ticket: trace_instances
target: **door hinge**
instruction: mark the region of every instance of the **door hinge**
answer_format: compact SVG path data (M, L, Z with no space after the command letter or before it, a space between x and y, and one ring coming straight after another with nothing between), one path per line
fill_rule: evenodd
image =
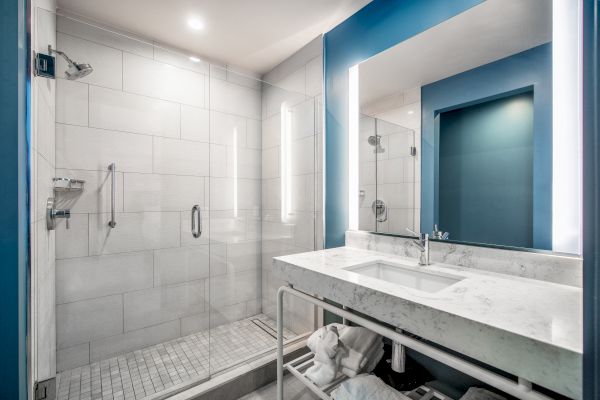
M40 382L36 382L35 387L35 400L56 400L56 378L51 378Z
M411 146L410 149L410 155L412 156L416 156L417 152L417 150L415 146Z

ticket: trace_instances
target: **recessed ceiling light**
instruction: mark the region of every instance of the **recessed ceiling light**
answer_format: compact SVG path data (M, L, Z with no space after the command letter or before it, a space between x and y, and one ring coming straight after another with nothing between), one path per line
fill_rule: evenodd
M194 56L190 56L189 59L191 61L195 63L201 62L200 61L200 59L199 58Z
M204 23L198 19L196 18L190 18L188 21L188 25L191 29L196 30L203 30L204 28Z
M409 110L407 113L410 115L414 114L414 111L413 110Z

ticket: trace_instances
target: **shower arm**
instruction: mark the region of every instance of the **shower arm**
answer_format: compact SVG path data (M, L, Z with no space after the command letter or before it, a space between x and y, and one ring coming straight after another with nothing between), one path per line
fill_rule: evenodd
M53 52L60 55L68 62L69 66L75 65L75 63L63 52L52 48L51 45L48 45L48 51L51 56Z

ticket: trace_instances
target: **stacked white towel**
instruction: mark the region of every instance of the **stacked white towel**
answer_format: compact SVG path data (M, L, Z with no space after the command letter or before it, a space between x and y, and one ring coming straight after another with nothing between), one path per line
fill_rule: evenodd
M360 374L355 377L341 383L342 384L331 393L334 400L371 400L375 399L380 400L409 400L411 399L387 385L379 378L373 375L365 374Z
M461 398L460 400L506 400L506 398L495 393L493 393L483 388L471 387Z
M352 327L340 324L331 324L319 329L310 336L307 342L308 347L317 355L321 344L328 336L331 329L335 328L339 336L339 342L338 353L335 358L340 371L351 378L362 372L371 372L384 355L383 342L381 336L363 327ZM315 358L315 366L317 361L317 356ZM309 376L311 380L316 383L313 379Z

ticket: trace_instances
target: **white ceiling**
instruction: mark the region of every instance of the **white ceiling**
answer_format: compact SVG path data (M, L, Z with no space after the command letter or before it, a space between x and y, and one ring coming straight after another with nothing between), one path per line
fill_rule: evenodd
M488 0L430 29L383 52L360 64L359 68L360 82L360 100L362 108L380 112L379 105L394 103L394 95L403 91L437 81L542 44L552 40L552 0Z
M58 0L58 9L83 16L106 25L140 35L183 50L243 68L256 73L264 73L268 71L320 34L326 32L367 4L371 0ZM192 16L203 22L205 29L198 31L191 30L187 23Z

